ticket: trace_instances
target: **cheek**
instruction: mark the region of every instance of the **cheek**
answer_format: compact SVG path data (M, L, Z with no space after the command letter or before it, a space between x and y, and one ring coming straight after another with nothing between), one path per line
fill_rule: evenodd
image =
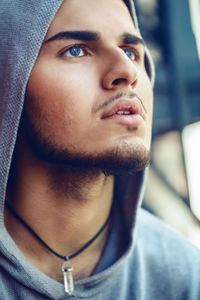
M54 65L47 65L49 66L43 65L45 66L38 67L36 66L31 75L29 82L29 89L33 93L46 98L48 96L51 98L55 98L56 100L64 102L65 98L79 98L82 94L82 98L83 96L89 94L91 90L91 86L95 83L93 83L95 76L87 70L80 68L74 68L70 66L62 66L54 67Z
M152 122L153 106L153 90L152 85L147 75L143 75L138 88L139 88L139 95L143 101L148 114L149 121Z
M50 137L56 136L57 140L60 137L67 136L75 139L74 132L78 134L82 132L84 128L90 126L89 122L89 112L91 111L97 88L97 84L94 80L95 76L89 76L85 73L83 76L82 72L72 72L72 68L67 70L63 68L58 71L50 67L40 68L40 69L36 66L31 75L27 88L27 93L26 106L32 122L36 124L38 130L42 131L46 137Z
M148 147L150 147L151 139L152 126L153 108L153 90L152 85L147 75L143 73L142 73L139 81L138 82L137 92L143 102L147 112L146 119L145 133L147 144L148 142Z

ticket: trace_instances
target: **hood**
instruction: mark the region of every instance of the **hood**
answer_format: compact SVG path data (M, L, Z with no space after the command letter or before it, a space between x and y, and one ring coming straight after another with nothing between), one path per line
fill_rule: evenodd
M10 167L15 146L18 128L22 111L26 87L30 74L38 55L41 46L48 29L57 11L62 4L63 0L1 0L0 5L0 197L0 250L1 254L5 259L1 264L5 266L5 261L9 261L13 268L12 272L16 274L15 276L24 269L23 264L23 256L17 248L4 227L4 203L7 184ZM123 193L127 201L125 201L124 207L131 228L135 219L132 214L136 212L136 206L130 212L129 201L129 195L134 195L137 199L136 204L140 202L142 186L145 171L138 173L130 178L117 178L118 186L118 193ZM148 49L146 48L146 68L153 85L154 79L154 67ZM136 27L138 27L134 6L131 0L125 0ZM126 193L123 192L125 187Z

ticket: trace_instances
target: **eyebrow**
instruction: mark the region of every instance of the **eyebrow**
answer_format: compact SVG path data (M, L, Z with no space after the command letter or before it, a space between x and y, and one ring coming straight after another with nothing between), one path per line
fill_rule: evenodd
M100 35L96 32L86 31L63 31L65 32L60 32L57 34L51 37L47 40L46 39L45 43L53 42L51 41L61 40L72 39L86 41L97 41L100 39Z
M144 46L145 44L144 40L141 38L137 36L127 33L125 33L124 35L123 33L122 39L125 44L136 44L134 45L140 44Z
M100 39L100 35L98 32L86 31L62 31L64 32L60 32L46 40L44 43L48 43L53 41L60 40L72 39L86 41L99 41ZM122 35L122 39L123 43L128 44L138 44L145 45L144 40L141 38L135 35L133 35L129 33L125 33Z

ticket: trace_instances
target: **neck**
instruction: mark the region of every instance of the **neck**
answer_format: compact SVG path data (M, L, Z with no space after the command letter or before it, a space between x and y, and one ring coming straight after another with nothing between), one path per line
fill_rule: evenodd
M63 255L68 256L77 251L96 234L104 223L109 214L112 203L113 191L113 177L107 177L99 171L95 170L88 170L73 168L56 167L40 161L35 158L23 152L23 156L16 155L12 170L15 176L10 176L10 180L7 195L7 199L18 213L48 245L57 252ZM7 212L5 216L5 220L6 226L11 235L22 251L28 258L33 263L42 271L49 275L53 271L53 278L60 281L62 277L59 266L63 263L59 259L55 257L36 240L27 229ZM81 278L87 276L93 271L99 260L103 250L107 235L108 227L91 246L79 256L75 258L73 262L75 269L75 278ZM38 250L31 253L32 247ZM41 256L43 259L43 266L41 263Z

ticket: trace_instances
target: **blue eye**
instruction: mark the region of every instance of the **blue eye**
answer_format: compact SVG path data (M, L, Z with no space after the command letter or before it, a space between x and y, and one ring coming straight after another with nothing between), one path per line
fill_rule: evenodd
M81 57L85 55L85 54L81 46L75 45L74 45L63 52L63 56L70 57Z
M129 49L124 49L125 54L132 60L135 60L136 58L136 56L133 50Z

